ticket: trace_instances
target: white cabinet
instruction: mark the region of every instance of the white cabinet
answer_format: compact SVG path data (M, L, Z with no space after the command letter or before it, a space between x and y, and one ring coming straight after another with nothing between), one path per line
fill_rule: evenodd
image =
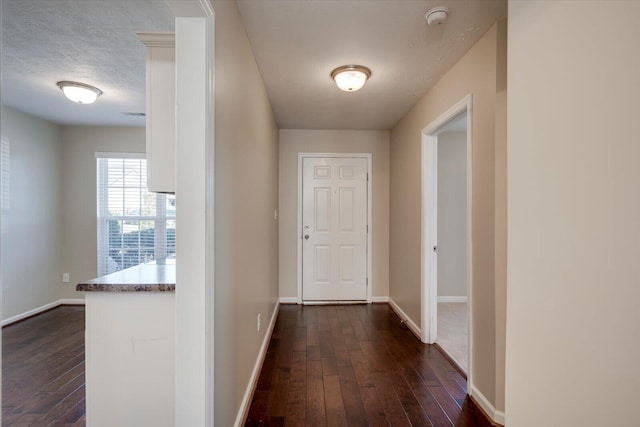
M176 115L175 45L175 33L137 33L138 37L147 48L146 69L146 147L147 169L147 185L150 192L175 193L176 181L175 163L176 159L176 133L175 129Z

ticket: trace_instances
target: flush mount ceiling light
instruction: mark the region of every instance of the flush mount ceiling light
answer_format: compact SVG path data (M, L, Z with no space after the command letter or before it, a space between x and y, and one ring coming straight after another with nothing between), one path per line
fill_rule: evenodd
M57 83L57 85L68 99L79 104L90 104L96 101L96 100L103 92L99 89L93 86L77 82L69 81L61 81Z
M331 75L339 89L348 92L353 92L362 88L367 80L371 75L371 70L366 67L358 65L345 65L332 70Z

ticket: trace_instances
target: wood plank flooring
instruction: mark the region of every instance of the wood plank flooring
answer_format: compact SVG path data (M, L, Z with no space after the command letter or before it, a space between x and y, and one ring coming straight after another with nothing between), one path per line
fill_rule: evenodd
M83 306L62 306L2 329L2 425L15 427L32 426L85 426L85 365L84 342L85 319Z
M376 305L315 306L281 305L277 321L245 425L254 426L452 426L464 427L469 426L487 427L492 426L466 394L466 381L438 350L417 340L386 304Z
M465 395L466 381L435 347L422 344L403 326L387 305L313 306L282 305L246 423L250 426L472 426L487 427L491 425ZM3 329L3 379L2 426L85 426L84 307L64 306Z

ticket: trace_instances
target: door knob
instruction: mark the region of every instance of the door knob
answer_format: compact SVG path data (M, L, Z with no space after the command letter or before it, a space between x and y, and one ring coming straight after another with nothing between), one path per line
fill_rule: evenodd
M307 240L311 237L307 234L304 235L305 240Z

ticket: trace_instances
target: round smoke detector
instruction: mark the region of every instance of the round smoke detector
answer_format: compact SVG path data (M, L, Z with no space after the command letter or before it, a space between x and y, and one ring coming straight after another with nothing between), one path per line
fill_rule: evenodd
M449 12L448 8L443 6L439 6L441 7L436 7L431 9L425 14L425 18L429 26L435 27L441 25L447 20Z

